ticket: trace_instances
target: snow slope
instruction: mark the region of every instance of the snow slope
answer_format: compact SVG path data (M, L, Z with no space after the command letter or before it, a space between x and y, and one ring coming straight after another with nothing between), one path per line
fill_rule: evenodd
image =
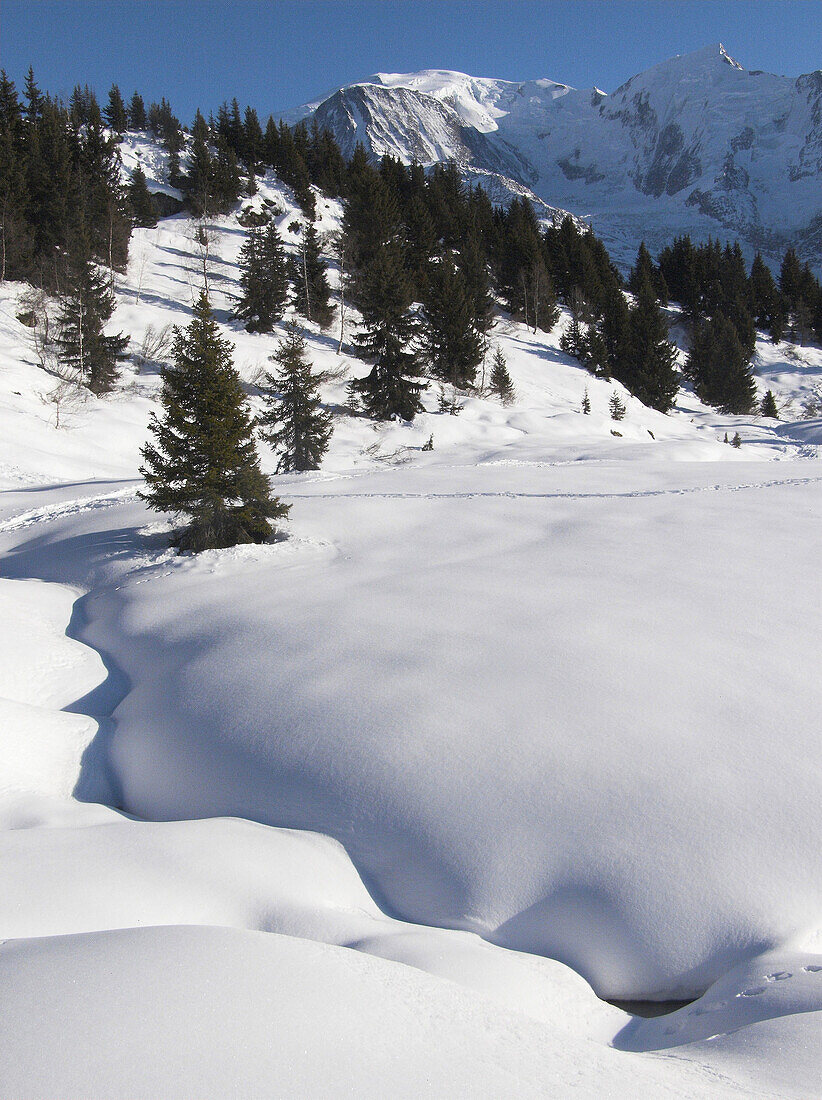
M553 333L534 335L502 319L494 331L518 391L511 407L473 395L456 418L436 412L436 393L415 423L382 426L345 413L345 381L367 368L314 328L307 335L316 367L332 372L322 391L338 413L331 450L319 473L276 478L277 491L293 505L286 539L264 546L178 557L167 548L168 526L136 498L139 449L157 396L158 362L125 371L116 395L69 409L60 428L16 315L20 287L0 287L0 1078L11 1095L812 1095L820 1075L819 421L794 419L822 381L822 351L758 343L760 389L774 388L784 419L721 417L683 390L670 417L646 409L618 388L589 376L557 349L563 321ZM191 223L181 216L136 232L116 325L132 333L137 352L147 327L187 321L201 265ZM254 404L254 379L279 338L244 333L229 317L243 232L233 215L212 225L210 278L218 315ZM694 1004L660 1020L636 1021L596 995L620 998L702 996ZM297 241L293 197L273 179L263 180L254 202L275 204L278 224L290 245ZM616 424L607 415L615 387L629 408ZM326 231L339 223L339 207L320 200ZM742 437L740 450L723 445L725 433Z
M407 162L431 163L444 160L509 177L552 205L590 219L618 261L631 262L641 239L655 252L679 233L737 237L775 259L790 242L818 269L822 204L822 71L792 78L746 70L718 43L669 60L633 77L609 96L597 89L577 90L549 79L512 82L438 70L406 74L378 74L289 113L291 120L310 115L331 129L346 150L360 140L377 156L388 153Z

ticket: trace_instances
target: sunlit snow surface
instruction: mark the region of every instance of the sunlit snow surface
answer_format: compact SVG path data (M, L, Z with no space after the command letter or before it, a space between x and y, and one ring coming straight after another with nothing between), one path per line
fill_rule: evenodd
M668 418L629 399L623 422L607 416L612 385L593 379L557 350L560 331L538 337L502 320L494 331L518 390L513 406L473 397L457 418L429 411L411 425L380 426L342 412L322 471L275 479L292 512L284 540L184 558L167 550L168 525L137 501L139 452L158 387L158 363L126 371L116 395L71 409L59 430L46 395L55 382L36 367L16 315L20 286L0 288L0 546L2 550L0 658L0 1080L8 1096L602 1096L814 1096L820 1077L822 859L819 841L820 422L797 417L822 380L822 352L759 341L755 369L784 410L782 421L717 416L685 392ZM190 221L177 217L135 234L115 320L139 346L147 325L187 324L200 265ZM279 337L248 336L228 319L243 231L232 216L214 224L213 299L249 389ZM339 410L347 378L367 368L312 328L309 346L319 369L345 368L323 394ZM597 998L700 998L670 1016L635 1021ZM294 244L292 196L269 180L253 203L276 202L284 238ZM162 183L163 160L137 137L133 146ZM339 224L339 208L320 200L325 231ZM739 451L721 442L739 430ZM579 412L586 386L594 410Z

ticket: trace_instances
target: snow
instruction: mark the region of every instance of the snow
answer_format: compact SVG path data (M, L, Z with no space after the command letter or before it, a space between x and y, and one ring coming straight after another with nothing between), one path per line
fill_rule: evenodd
M822 87L816 74L793 78L746 70L717 42L688 54L669 59L637 75L607 96L597 88L578 90L550 79L507 81L442 70L378 74L286 113L291 121L315 114L347 149L360 140L377 158L387 152L407 163L451 160L473 173L484 170L530 188L539 199L591 222L619 264L631 264L642 239L655 254L676 235L688 233L694 240L740 238L750 259L757 249L776 265L790 243L819 271L820 155L822 148ZM362 100L369 105L352 133L353 104ZM467 141L466 129L482 140Z
M317 369L338 372L322 389L340 415L322 471L276 477L276 491L293 506L284 537L265 545L179 557L168 548L169 525L137 498L139 454L159 384L159 363L129 364L114 395L69 409L59 429L46 397L55 380L38 368L17 315L21 286L0 286L0 547L4 552L0 647L0 1009L4 1022L0 1077L9 1095L55 1097L418 1095L811 1096L819 1079L820 911L818 672L820 421L798 417L822 384L822 350L757 341L758 392L773 389L783 419L719 416L684 389L669 417L647 409L616 385L592 378L558 349L563 324L537 336L503 317L494 330L517 390L510 408L487 396L467 397L459 417L436 412L436 391L414 424L376 425L344 411L346 381L368 369L311 325L306 336ZM187 323L201 268L191 222L180 215L135 233L114 321L138 352L146 328ZM247 335L229 316L244 232L233 214L214 221L210 278L216 311L249 393L280 336ZM271 203L289 248L299 214L290 191L269 176L249 206ZM598 998L699 998L669 1016L640 1021ZM339 227L339 204L319 198L322 232ZM611 421L607 403L615 389L628 406L625 420ZM140 135L128 139L148 164L157 151Z

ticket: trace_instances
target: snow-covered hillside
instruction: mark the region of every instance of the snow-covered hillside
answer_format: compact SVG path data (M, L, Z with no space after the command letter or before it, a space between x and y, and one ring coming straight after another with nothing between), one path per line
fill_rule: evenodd
M284 537L269 544L179 557L167 548L169 525L139 502L139 453L158 394L160 362L130 363L111 397L64 404L56 427L55 380L38 368L19 314L23 286L0 286L0 546L3 550L0 721L0 1081L10 1097L432 1096L808 1097L818 1091L822 997L818 630L822 421L800 419L802 403L822 387L822 350L757 342L759 391L774 390L783 419L720 416L683 389L670 416L649 410L616 385L594 378L558 350L563 325L536 335L501 316L491 336L505 354L517 396L508 408L489 395L468 396L458 417L438 412L435 389L414 424L377 425L346 410L346 382L368 368L315 326L306 334L336 431L320 472L275 476L276 491L293 506ZM135 233L114 319L139 354L147 329L188 322L204 264L193 223L181 214ZM230 316L244 231L234 214L210 224L209 280L217 316L256 407L255 381L280 337L247 334ZM273 211L284 240L294 247L300 215L289 191L269 175L248 205ZM598 998L697 1000L659 1019L642 1020ZM155 184L164 166L147 141L130 137L129 148ZM489 129L496 103L478 94L459 109ZM321 232L339 226L340 206L318 197ZM607 403L616 390L628 407L624 421L611 420Z
M774 259L790 243L819 270L822 205L822 71L793 79L745 69L718 44L662 63L630 79L609 96L598 89L576 90L548 79L512 82L437 70L406 74L378 74L289 113L291 120L310 115L332 130L345 149L361 140L371 152L429 163L450 159L464 167L490 172L527 186L545 202L590 219L617 259L630 263L641 238L655 252L679 233L736 237Z

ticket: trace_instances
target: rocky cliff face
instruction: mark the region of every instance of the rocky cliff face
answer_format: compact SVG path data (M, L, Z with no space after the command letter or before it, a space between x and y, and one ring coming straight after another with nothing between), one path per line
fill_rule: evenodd
M487 177L500 194L532 192L544 202L591 219L596 229L627 257L642 237L655 249L683 231L697 238L739 236L751 251L757 247L775 257L790 242L818 268L822 218L822 70L793 79L744 69L719 44L664 62L632 78L609 96L597 89L576 90L550 80L510 82L436 70L410 74L379 74L292 113L292 119L316 114L318 122L331 128L347 153L360 141L377 157L385 153L426 164L452 159L475 178Z

